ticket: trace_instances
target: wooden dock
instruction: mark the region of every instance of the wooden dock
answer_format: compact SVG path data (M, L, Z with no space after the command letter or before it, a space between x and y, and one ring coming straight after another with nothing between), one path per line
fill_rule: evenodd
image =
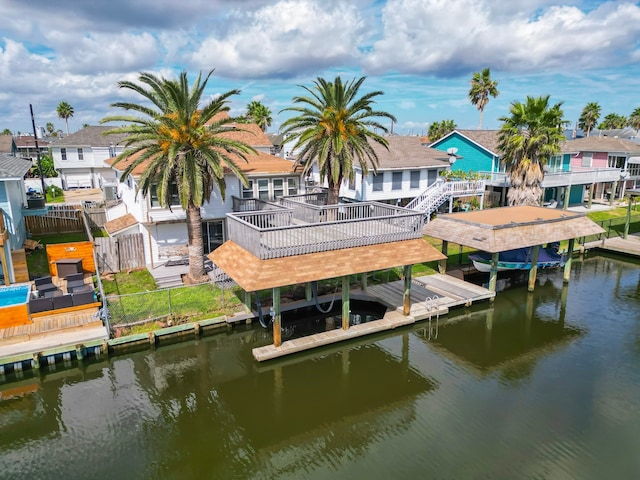
M620 237L616 237L590 242L584 245L585 250L595 249L637 257L640 257L640 234L629 234L627 239Z
M435 274L415 278L412 283L410 315L406 316L402 314L404 284L402 280L368 287L366 291L356 290L351 293L351 298L375 301L389 307L383 319L352 326L347 330L337 329L283 342L280 347L269 345L253 349L254 358L259 361L265 361L308 350L412 324L418 321L439 317L448 313L450 307L463 305L468 306L475 302L494 298L496 293L448 275Z

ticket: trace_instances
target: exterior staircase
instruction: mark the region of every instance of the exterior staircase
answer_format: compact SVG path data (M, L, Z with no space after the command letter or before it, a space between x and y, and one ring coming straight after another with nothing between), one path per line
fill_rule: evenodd
M467 180L445 181L440 178L407 204L406 208L422 212L425 216L428 222L431 214L439 208L443 203L456 197L470 196L475 195L483 195L486 187L485 180Z

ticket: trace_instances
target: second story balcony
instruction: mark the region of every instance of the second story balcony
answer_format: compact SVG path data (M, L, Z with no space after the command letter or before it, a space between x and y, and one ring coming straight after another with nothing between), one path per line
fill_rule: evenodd
M297 255L415 239L421 238L425 215L419 212L375 202L343 203L336 205L317 205L312 203L322 203L315 195L297 195L289 197L281 197L273 208L254 211L241 211L227 214L229 239L262 260Z
M546 188L576 185L583 185L607 182L612 182L620 180L621 169L617 168L586 168L572 167L571 171L563 171L549 172L545 173L541 187ZM484 175L488 176L487 185L505 187L510 185L509 181L505 172L478 172Z

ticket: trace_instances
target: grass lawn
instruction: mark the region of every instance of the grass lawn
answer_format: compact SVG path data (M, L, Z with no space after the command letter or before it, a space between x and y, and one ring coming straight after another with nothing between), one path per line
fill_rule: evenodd
M64 201L64 197L62 194L58 195L54 195L47 191L46 196L46 203L63 203Z
M157 288L155 281L150 273L146 269L131 271L130 273L125 272L103 275L101 279L105 295L121 295L156 290Z
M34 251L26 257L29 274L31 279L51 274L50 273L46 252L46 248L42 248ZM65 233L50 235L40 235L33 238L35 240L39 240L43 245L74 242L87 241L87 238L84 232L74 232L70 233Z

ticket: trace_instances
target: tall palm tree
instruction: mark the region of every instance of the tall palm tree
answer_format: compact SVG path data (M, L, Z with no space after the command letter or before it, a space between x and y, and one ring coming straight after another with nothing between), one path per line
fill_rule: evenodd
M562 101L550 107L548 95L539 97L527 97L524 103L517 101L512 102L510 108L510 116L499 118L503 123L500 130L498 148L502 153L510 186L507 197L510 205L539 205L542 192L541 185L544 178L544 166L550 157L560 153L560 143L565 140L564 127L567 122L563 120Z
M134 112L139 115L117 115L104 118L100 123L115 122L127 122L124 126L113 128L107 134L127 134L124 152L117 157L114 164L126 160L130 161L120 177L123 182L138 165L144 166L136 191L146 195L155 190L161 207L170 207L172 192L176 187L181 206L186 210L189 248L189 281L198 282L207 279L204 268L202 226L200 207L209 200L215 186L224 200L225 194L224 168L228 168L247 186L247 180L236 163L236 159L247 160L246 155L256 153L250 145L228 138L224 124L231 122L227 115L214 120L215 115L229 110L228 101L230 96L238 94L238 90L229 91L201 106L203 93L213 69L203 79L201 72L190 88L186 71L181 73L177 81L147 73L140 73L139 83L124 81L118 82L119 87L134 91L146 100L145 104L118 102L110 106Z
M498 81L493 80L491 79L490 68L486 68L479 72L474 72L471 81L470 79L471 87L468 94L471 104L476 106L480 113L478 129L482 128L483 111L489 101L490 96L495 98L500 93L497 89Z
M69 128L68 119L74 116L74 109L70 104L65 101L61 101L58 105L56 110L59 118L64 119L66 123L66 127L67 135L69 135Z
M49 136L53 136L53 135L55 132L55 127L53 123L51 122L47 122L46 125L46 130Z
M271 112L270 109L258 101L251 101L247 106L246 118L252 121L258 125L261 129L264 132L268 126L271 126L272 122Z
M640 107L636 107L638 108L634 109L630 116L629 115L628 124L629 126L636 130L636 137L640 131Z
M605 116L602 122L597 127L602 130L617 129L621 129L628 125L628 118L622 115L615 113L610 113Z
M429 126L428 133L429 141L432 143L438 140L451 132L457 128L456 123L450 119L439 121L434 122Z
M595 125L596 125L601 113L601 109L600 105L596 102L589 102L583 109L578 121L578 127L586 131L586 136L589 137L590 136L590 132Z
M388 129L380 123L378 119L385 118L395 122L395 117L389 113L373 109L375 97L382 95L383 91L373 91L358 98L359 90L366 77L362 77L344 83L338 75L333 82L317 77L312 88L301 86L310 96L296 96L291 100L297 105L282 110L295 112L297 115L285 121L281 126L286 142L294 141L293 150L299 150L298 160L303 166L303 174L307 175L311 171L314 160L318 164L321 178L328 180L328 204L337 204L341 185L344 178L353 179L355 161L359 164L364 176L368 174L370 165L377 174L378 157L369 142L375 142L387 148L388 144L386 139L373 130L380 130L386 133Z

